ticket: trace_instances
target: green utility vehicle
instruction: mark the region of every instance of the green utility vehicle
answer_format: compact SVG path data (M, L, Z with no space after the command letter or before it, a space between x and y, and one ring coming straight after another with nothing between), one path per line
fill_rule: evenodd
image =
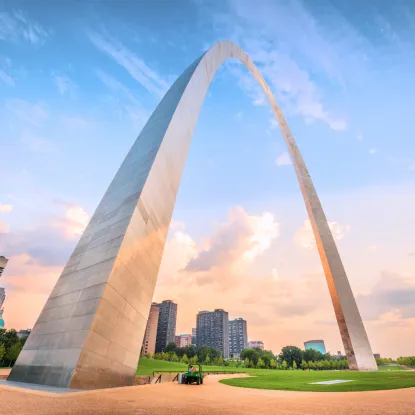
M183 383L186 384L197 383L198 385L203 384L204 374L203 376L202 367L203 366L199 365L189 364L187 373L184 374Z

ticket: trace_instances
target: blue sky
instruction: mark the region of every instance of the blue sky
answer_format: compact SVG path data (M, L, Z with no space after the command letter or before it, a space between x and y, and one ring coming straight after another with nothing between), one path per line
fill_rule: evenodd
M207 48L220 39L231 39L247 51L273 90L302 152L333 228L374 347L388 354L409 353L410 347L398 349L383 344L383 330L400 330L403 337L413 328L415 315L395 301L373 313L379 302L388 303L381 288L399 279L410 295L415 296L413 221L415 178L414 69L415 61L415 5L410 1L254 1L82 1L64 2L0 1L0 140L1 146L0 227L0 249L12 259L3 281L9 293L4 318L15 326L31 325L85 225L136 137L158 102L180 73ZM224 254L238 251L232 244L247 235L236 232L232 239L227 236L240 225L265 238L266 249L242 268L227 264L211 264L212 281L224 280L232 273L241 280L241 287L266 284L271 274L284 286L314 278L323 278L315 249L309 245L305 211L292 166L288 163L282 138L261 93L244 68L236 62L227 62L217 73L200 114L174 212L174 223L155 296L175 298L180 304L186 298L184 285L172 291L170 279L203 251L223 250ZM263 338L275 351L287 342L300 343L303 336L325 337L332 351L341 347L327 293L323 284L321 295L327 301L319 314L312 303L302 315L283 302L277 310L248 308L253 337ZM207 287L189 276L195 296L209 288L210 298L230 289L231 283L218 287L213 282ZM205 307L224 306L235 317L246 310L237 306L243 293L235 293L235 301L221 304L206 300ZM39 285L29 318L25 308L18 313L18 303L29 298L27 286ZM178 329L188 332L193 322L179 313ZM304 283L305 291L291 301L306 304L308 283ZM181 265L168 261L183 254ZM267 211L274 218L271 227L265 218ZM196 305L190 305L189 314L197 314ZM282 293L283 286L269 289ZM259 291L257 301L266 293Z

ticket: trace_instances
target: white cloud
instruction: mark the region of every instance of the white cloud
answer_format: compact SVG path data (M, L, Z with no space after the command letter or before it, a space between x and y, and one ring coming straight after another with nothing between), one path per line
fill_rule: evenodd
M36 151L47 152L54 151L55 147L51 142L38 135L34 132L29 130L22 131L21 141L25 149L32 151Z
M278 272L276 268L273 268L271 272L272 279L275 281L280 281L281 279Z
M278 166L280 166L291 165L292 163L289 155L288 152L284 152L278 156L276 160L277 167Z
M10 232L10 228L8 224L7 224L1 220L0 221L0 234L6 234Z
M7 41L15 41L24 40L36 45L44 42L48 37L47 31L38 23L29 19L20 11L9 12L0 12L0 40Z
M240 205L230 210L228 217L228 221L220 224L212 236L206 242L206 246L199 251L198 255L189 262L186 267L186 271L196 274L197 283L201 284L205 284L213 282L218 282L225 284L229 283L236 274L235 270L244 268L256 258L262 255L270 246L273 240L279 236L279 224L275 221L274 217L271 213L266 212L259 216L249 215ZM227 274L226 278L223 274Z
M65 207L64 218L59 220L54 223L54 226L60 228L63 232L66 237L70 239L77 238L81 236L88 223L90 218L88 214L82 206L74 204L58 203Z
M4 71L5 70L0 69L0 81L1 81L7 85L13 87L15 84L14 79Z
M373 253L377 251L378 247L377 245L373 244L371 246L370 244L367 248L368 251Z
M314 249L316 246L315 240L311 224L309 219L306 219L302 227L298 229L294 236L294 241L297 246L303 249L308 250ZM340 240L344 238L346 234L350 231L351 227L348 225L344 225L337 222L328 222L330 229L335 240Z
M28 122L36 126L41 126L49 114L42 104L38 103L34 104L29 102L22 99L10 99L6 101L6 108L10 111L17 115L20 119Z
M89 128L93 125L92 122L85 118L81 116L73 115L65 115L60 118L62 126L67 129L80 130L84 130Z
M145 62L127 48L120 42L108 36L103 36L91 31L87 33L90 40L98 49L106 54L122 67L138 82L148 91L158 97L162 97L168 89L169 85L160 75L146 65Z
M392 271L383 271L378 282L375 284L370 293L366 295L358 295L356 299L362 313L362 317L372 321L387 313L393 313L402 319L411 319L415 318L415 274L412 272L405 273Z
M0 213L9 213L13 210L13 206L9 204L0 204Z
M346 75L356 72L356 63L363 60L356 49L357 45L361 46L365 41L344 19L341 14L331 9L330 25L336 20L336 36L332 36L332 28L327 28L320 20L320 16L313 16L301 2L295 0L287 2L264 1L257 3L234 1L230 2L232 14L216 16L215 27L223 30L228 37L242 45L275 92L277 98L287 114L296 114L303 117L309 123L316 121L324 122L334 131L344 131L347 127L347 120L328 108L324 101L323 94L312 74L318 72L328 78L331 83L336 82L340 88L344 89ZM264 105L266 101L264 95L245 72L239 71L238 76L240 85L252 99L255 105ZM313 69L306 72L305 67ZM337 33L342 33L340 39ZM357 65L361 68L365 65Z
M371 148L370 150L369 148L369 153L372 155L376 153L377 151L377 149L375 148Z
M122 113L129 118L132 122L134 126L138 128L142 126L149 117L151 113L146 109L145 109L141 103L136 97L132 91L128 88L121 82L100 69L96 71L98 78L114 93L121 93L123 100L121 103L117 102L117 106L121 109Z
M68 77L64 75L61 75L53 74L53 79L55 84L58 89L58 90L61 95L65 95L74 96L78 87L76 83Z

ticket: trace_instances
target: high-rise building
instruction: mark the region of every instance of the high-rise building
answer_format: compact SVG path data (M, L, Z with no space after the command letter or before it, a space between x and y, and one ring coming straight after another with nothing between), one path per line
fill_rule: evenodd
M159 304L155 304L160 308L158 322L156 342L155 352L158 353L164 352L164 350L167 344L174 341L175 334L176 328L177 308L177 304L176 304L170 300L166 300Z
M320 352L323 354L326 354L326 350L324 342L324 340L312 340L304 342L304 345L306 350L311 349L311 348Z
M0 256L0 278L1 276L3 271L7 264L8 260L8 259L3 256Z
M229 321L229 355L231 358L235 358L239 359L241 351L248 347L247 330L247 321L241 318L237 318Z
M4 303L6 297L5 290L4 288L0 287L0 309L1 309Z
M192 344L195 345L197 344L197 330L196 328L192 328Z
M145 332L141 353L143 355L149 353L153 355L155 352L156 345L157 331L159 315L160 310L158 305L153 303L150 310Z
M263 341L259 340L255 340L253 341L249 341L248 344L248 348L258 348L262 350L264 350L264 345Z
M3 305L6 298L5 289L1 287L0 288L0 328L3 328L5 324L4 322L3 315L4 310L3 309ZM8 259L3 256L0 256L0 278L2 275L3 271L7 264L8 260Z
M208 311L202 311L198 313L197 318L196 336L197 346L199 347L204 345L209 346L217 350L221 351L223 358L229 358L229 336L228 317L228 313L222 309L217 309L212 312Z
M185 347L192 344L192 338L191 334L181 334L175 336L175 340L174 340L177 347Z

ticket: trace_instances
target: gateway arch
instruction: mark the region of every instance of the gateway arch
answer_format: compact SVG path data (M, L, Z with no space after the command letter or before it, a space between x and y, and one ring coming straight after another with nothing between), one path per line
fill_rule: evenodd
M73 388L94 388L133 385L139 355L165 243L178 189L192 136L204 98L217 69L226 59L235 58L241 61L264 90L281 130L296 173L316 241L350 369L377 370L369 341L346 274L320 202L302 157L284 117L263 77L244 51L231 41L220 41L188 67L170 88L150 117L119 169L75 248L44 307L9 377L10 380Z

